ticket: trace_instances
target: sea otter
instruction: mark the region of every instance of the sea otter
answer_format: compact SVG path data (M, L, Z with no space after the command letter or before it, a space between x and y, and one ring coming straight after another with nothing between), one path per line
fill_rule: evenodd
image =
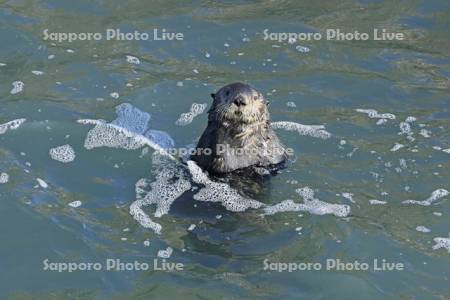
M268 174L275 170L287 160L287 152L270 125L270 117L268 109L268 103L262 94L248 84L240 83L232 83L221 88L215 94L211 94L213 102L208 114L208 124L197 145L195 153L191 157L201 168L213 174L225 174L250 168L260 175Z

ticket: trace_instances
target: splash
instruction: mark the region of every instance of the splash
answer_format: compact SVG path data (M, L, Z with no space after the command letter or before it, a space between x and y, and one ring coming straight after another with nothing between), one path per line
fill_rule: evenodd
M71 162L75 159L76 155L74 150L70 145L66 144L58 147L52 148L49 150L49 154L51 158L55 160L60 162L67 163Z
M5 133L9 130L14 130L20 127L26 120L27 119L22 118L20 119L13 120L3 124L0 124L0 134L4 134Z
M425 200L421 201L413 200L406 200L401 203L405 204L416 204L424 206L429 206L440 199L441 199L449 195L450 194L447 190L443 189L438 189L434 191L433 191L430 197Z
M330 133L325 130L325 126L321 125L305 125L293 122L284 121L281 121L277 122L272 122L271 124L272 128L277 129L283 129L287 131L296 131L301 135L305 136L309 136L322 139L327 139L331 137L331 133Z
M202 104L194 103L191 106L190 111L186 113L182 113L179 118L175 123L176 125L181 126L185 126L191 123L195 117L203 113L207 106L206 102Z

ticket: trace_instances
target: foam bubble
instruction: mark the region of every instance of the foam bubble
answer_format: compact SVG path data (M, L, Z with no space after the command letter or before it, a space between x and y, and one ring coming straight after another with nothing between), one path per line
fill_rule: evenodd
M432 231L428 228L424 226L417 226L416 229L416 231L424 233L428 233Z
M353 195L352 193L345 192L341 194L343 195L342 196L348 200L353 203L355 203L355 201L353 199Z
M409 123L413 123L413 122L417 121L417 118L413 116L408 116L405 120L405 122Z
M36 179L40 187L44 188L48 188L48 184L43 180L40 178L38 178Z
M71 162L75 159L76 155L74 150L70 145L66 144L58 147L52 148L49 151L49 155L50 155L52 159L65 163L67 163Z
M389 119L393 120L397 118L396 117L394 114L388 113L379 114L376 110L372 109L356 109L357 112L363 113L367 114L369 118L385 119Z
M7 173L3 172L1 173L0 174L0 184L4 184L8 182L9 180L9 175Z
M21 81L16 81L12 82L13 87L11 91L9 92L14 95L15 94L22 92L24 87L24 83Z
M195 117L203 113L207 106L206 102L202 104L194 103L191 106L190 111L186 113L182 113L179 118L175 123L177 125L181 126L185 126L191 123Z
M159 250L157 254L158 257L168 259L172 255L173 251L174 250L170 247L168 247L165 249Z
M277 204L270 206L265 207L264 210L266 215L270 215L281 212L289 212L308 211L309 213L319 215L332 214L338 217L345 217L349 215L351 211L350 206L346 205L335 204L331 204L320 200L314 197L314 191L308 187L303 188L295 190L303 199L305 203L296 203L292 200L285 200Z
M13 120L3 124L0 124L0 134L2 134L6 133L6 131L10 130L14 130L21 126L26 120L27 119L22 118L20 119Z
M140 65L140 61L139 58L135 57L136 56L127 55L126 57L126 61L129 63L138 65L139 63Z
M370 201L369 199L369 203L372 205L384 205L388 203L385 201L383 201L375 199L371 199Z
M32 74L39 76L44 74L44 72L36 70L34 70L30 72L34 73Z
M430 197L425 200L421 201L413 200L406 200L401 203L405 204L416 204L424 206L429 206L434 202L449 195L450 194L447 190L443 189L438 189L434 191L433 191Z
M299 52L304 53L306 53L310 52L310 48L309 48L305 46L298 45L294 48Z
M391 152L395 152L404 147L405 147L404 145L399 143L395 143L395 144L390 150Z
M405 135L412 135L411 127L409 123L405 122L401 122L399 125L400 129L400 133L398 134Z
M68 203L68 205L74 208L80 207L82 204L82 202L78 200L76 201L75 201Z
M188 228L187 230L189 231L193 231L196 227L196 225L195 224L191 224Z
M433 239L436 244L432 247L433 250L437 250L441 248L443 248L447 249L450 254L450 235L449 233L449 238L437 237Z
M387 119L379 119L376 123L376 125L382 125L386 123L387 123Z
M293 122L285 121L281 121L277 122L272 122L271 124L272 128L277 129L283 129L289 131L296 131L301 135L314 137L316 138L327 139L331 137L331 134L324 129L326 128L322 125L305 125Z

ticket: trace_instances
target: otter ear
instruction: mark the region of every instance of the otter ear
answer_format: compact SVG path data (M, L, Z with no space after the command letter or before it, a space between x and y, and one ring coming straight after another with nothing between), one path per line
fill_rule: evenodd
M213 100L215 100L215 95L216 94L212 93L210 94Z

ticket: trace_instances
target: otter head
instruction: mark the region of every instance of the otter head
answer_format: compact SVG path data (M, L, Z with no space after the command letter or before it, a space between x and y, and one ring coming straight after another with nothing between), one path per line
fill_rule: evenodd
M264 99L263 95L247 84L241 83L233 83L223 87L214 94L210 94L214 100L211 108L209 112L209 116L210 120L214 121L226 126L229 125L244 124L248 125L256 123L265 122L269 122L269 113L267 108L268 102Z

